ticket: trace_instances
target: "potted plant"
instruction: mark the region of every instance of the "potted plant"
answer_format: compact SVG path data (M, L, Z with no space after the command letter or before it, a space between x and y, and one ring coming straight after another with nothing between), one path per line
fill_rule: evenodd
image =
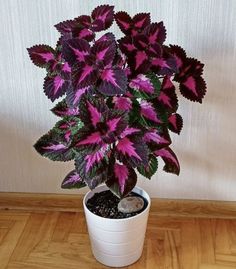
M206 85L202 77L203 64L195 59L189 58L181 47L174 45L165 45L166 30L162 22L152 24L149 13L141 13L131 17L125 12L114 13L114 7L109 5L96 6L90 16L84 15L54 25L61 35L54 49L47 45L37 45L28 49L31 60L38 66L46 68L47 74L43 86L46 96L53 102L61 96L66 95L51 111L61 118L51 130L36 142L35 149L43 156L55 161L75 161L75 169L66 176L62 183L62 188L81 188L88 185L91 190L84 198L84 206L93 252L97 260L109 266L125 266L134 262L141 256L150 202L148 194L142 189L135 187L137 180L137 172L150 179L157 170L158 158L163 158L165 171L179 175L180 169L178 159L170 147L171 141L169 131L179 134L183 124L182 117L177 113L178 103L175 84L179 84L180 93L189 100L201 103L206 91ZM116 208L119 201L127 201L136 195L144 208L128 213ZM107 32L96 39L96 33L107 30L112 24L114 20L125 36L117 41L113 33Z

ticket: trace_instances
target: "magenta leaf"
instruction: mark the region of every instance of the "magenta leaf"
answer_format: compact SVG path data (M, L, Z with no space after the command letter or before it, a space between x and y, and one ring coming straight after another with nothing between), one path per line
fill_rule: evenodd
M168 123L168 128L173 132L178 133L176 134L180 134L181 131L183 126L183 120L181 116L177 113L170 115L168 119L169 125Z
M80 116L81 120L86 124L91 124L95 128L98 122L99 123L102 119L102 115L108 108L102 98L95 98L83 96L81 99L80 106L79 104Z
M178 70L179 69L183 67L184 62L186 59L187 58L185 50L179 46L175 45L170 45L171 50L171 54L175 57L177 66Z
M86 64L88 63L81 62L75 66L72 71L72 84L74 88L83 88L87 86L91 86L95 84L97 80L98 76L98 69L95 67L94 67L92 63L90 64Z
M167 75L169 76L177 72L177 69L176 60L171 54L164 52L162 56L163 57L154 57L152 60L151 65L152 63L151 69L159 75L165 76Z
M71 87L68 88L66 96L66 101L69 106L73 108L73 107L77 107L83 94L88 93L90 93L92 89L90 89L92 88L88 86L83 88L74 89Z
M142 73L144 74L148 72L150 68L151 64L149 58L149 57L146 51L142 50L138 50L133 53L130 54L128 58L128 63L131 69L135 74L139 74Z
M78 189L82 188L86 186L86 183L82 180L80 176L77 172L76 170L72 170L71 172L67 174L63 181L61 185L61 188L66 189L70 189L74 188Z
M95 150L95 151L88 153L85 151L80 151L76 156L75 162L76 168L76 169L80 175L84 180L91 190L92 189L93 189L100 184L107 180L108 162L107 155L109 151L109 147L106 145L102 145L100 148Z
M27 49L29 54L30 58L35 65L43 68L47 67L50 62L54 60L54 49L47 45L36 45L32 47Z
M135 167L143 163L147 165L148 159L148 150L147 146L143 142L141 138L136 135L137 136L132 135L134 136L128 136L121 138L115 148L116 152L116 156L118 160L122 162L127 163L133 167Z
M165 165L163 169L164 171L172 173L179 175L180 171L180 166L177 158L174 152L168 147L155 151L154 153L157 157L160 156L163 160L165 163Z
M126 111L130 111L132 108L132 102L130 98L126 97L116 97L116 96L112 98L114 105L115 109Z
M92 12L91 16L93 20L92 25L92 29L97 32L100 31L108 29L112 24L114 19L114 6L105 5L101 5L101 6L96 7Z
M108 33L110 32L106 33L99 38L96 42L97 43L101 41L115 41L116 39L114 34L112 33Z
M158 22L160 23L153 23L149 25L145 28L143 33L148 37L149 43L150 44L154 44L156 43L163 44L166 38L166 30L163 24L163 22Z
M128 126L122 131L121 135L120 133L120 138L123 138L127 136L135 133L139 133L141 131L140 129Z
M163 80L159 97L158 98L158 102L160 102L169 113L175 112L177 110L178 106L178 101L177 96L175 91L175 87L170 78L171 77L166 76Z
M157 159L154 155L150 155L149 157L148 164L146 166L142 165L138 166L137 169L139 173L149 179L151 179L151 178L156 172L158 167L158 163Z
M44 85L43 86L45 95L53 102L54 101L58 98L64 95L70 85L70 82L66 80L64 80L61 76L57 75L56 75L52 77L47 76L44 81Z
M160 118L158 116L157 112L154 107L152 103L148 102L143 100L140 105L141 107L141 111L140 111L142 116L147 119L152 121L152 122L160 124L162 122Z
M71 116L77 116L79 115L79 111L78 107L68 107L66 100L65 99L61 101L60 101L57 105L50 110L56 115L60 117Z
M72 31L72 29L76 27L77 23L76 20L68 20L61 22L53 26L63 35L73 32Z
M132 53L137 51L137 49L134 44L133 42L133 38L129 36L126 36L124 37L119 40L118 39L119 45L119 47L122 52L126 55L128 56Z
M171 140L169 135L168 132L169 131L162 131L155 128L151 128L146 132L145 133L143 139L152 150L155 149L162 148L167 146L171 144Z
M128 14L128 13L121 11L122 12L117 12L115 15L115 19L117 24L123 33L127 35L131 35L134 36L141 32L144 28L150 24L150 14L148 13L142 13L136 14L133 18L133 20Z
M115 42L111 41L99 41L94 44L94 45L91 52L95 55L97 61L101 61L104 65L104 67L109 66L110 66L114 58L116 51L116 46Z
M200 103L202 103L202 100L205 95L206 91L206 84L203 78L200 76L197 77L189 76L184 82L180 83L180 91L183 96L188 99L192 101L196 101Z
M57 161L67 161L71 160L75 157L75 153L67 142L64 137L59 134L53 129L39 139L34 146L37 152L43 156L49 158L50 160Z
M106 184L113 193L120 198L122 198L128 195L132 190L135 186L137 182L137 176L133 168L126 164L123 164L115 163L109 166L109 177L107 181L106 180Z
M155 98L159 95L160 91L161 84L158 78L154 73L151 73L146 75L140 74L135 78L130 81L129 85L132 90L132 93L135 97L145 99L151 99Z
M70 39L65 41L63 44L62 50L63 56L67 62L71 65L72 65L77 62L83 62L85 61L85 57L90 54L90 47L89 43L85 40L84 39L74 38L75 39Z
M110 68L104 69L104 70L101 74L101 83L98 88L97 90L101 93L106 95L111 96L125 93L127 89L127 78L125 72L121 68L115 67L114 68Z

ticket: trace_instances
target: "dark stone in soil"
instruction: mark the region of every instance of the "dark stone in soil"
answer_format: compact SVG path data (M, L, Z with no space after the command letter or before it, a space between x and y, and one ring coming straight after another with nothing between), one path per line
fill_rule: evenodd
M88 200L86 204L88 209L93 213L99 216L106 218L117 219L128 218L139 214L144 211L147 207L148 203L147 200L138 194L133 192L132 192L127 196L134 196L141 197L144 201L144 207L140 211L132 213L123 213L118 211L118 204L121 200L110 191L108 190L107 190L99 193L96 193Z

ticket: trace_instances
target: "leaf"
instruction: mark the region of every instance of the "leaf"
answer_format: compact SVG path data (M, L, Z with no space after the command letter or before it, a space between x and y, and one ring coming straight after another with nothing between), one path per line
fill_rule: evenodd
M170 45L171 53L175 58L176 60L177 68L179 69L183 67L184 62L186 59L187 58L185 50L179 46L175 45Z
M147 99L151 99L155 98L159 95L161 86L160 82L158 78L155 74L151 73L147 75L140 74L135 78L130 81L129 86L133 89L132 92L133 95L138 98Z
M54 101L58 98L64 95L67 90L69 87L70 83L68 80L64 80L61 76L57 75L51 77L47 75L44 81L44 85L43 86L45 95L53 102Z
M68 63L72 66L74 63L79 62L83 62L85 61L85 57L90 54L90 46L88 42L86 40L77 38L72 38L74 39L70 39L66 40L63 44L62 51L63 56Z
M79 27L75 27L72 31L72 35L75 39L76 38L85 40L89 42L93 41L95 37L95 33L90 29L86 27L85 27L77 26Z
M148 150L147 146L143 142L141 138L136 135L137 136L128 136L121 138L115 148L115 150L116 156L118 160L124 163L128 163L130 166L135 167L143 163L143 164L147 164L148 160Z
M115 13L115 19L117 24L122 32L127 35L130 34L131 25L132 21L132 19L129 14L123 11L122 11Z
M98 87L97 90L101 93L108 96L111 96L125 93L127 89L127 77L125 73L121 68L115 67L113 68L108 68L104 70L101 74L101 83Z
M65 140L65 139L56 132L55 129L53 129L39 139L34 146L37 152L43 156L49 158L50 160L57 161L67 161L72 160L75 156L74 152L70 146Z
M158 23L152 23L145 28L143 32L148 38L149 42L149 44L154 44L158 42L159 44L163 44L166 38L166 30L164 26L162 21Z
M175 91L175 87L170 78L171 77L165 76L162 83L160 94L158 98L158 100L164 107L168 113L171 113L176 111L178 107L178 101L177 96Z
M140 105L141 107L141 115L145 118L152 121L152 122L160 124L161 123L162 123L161 119L158 116L157 112L153 106L153 104L149 102L142 100Z
M72 29L76 27L77 23L76 20L68 20L61 22L53 26L63 35L73 32L72 31Z
M93 189L107 179L108 164L107 153L109 149L107 145L102 145L100 148L95 151L89 153L85 151L80 151L77 153L75 161L76 169L80 175L85 181L91 190L92 189Z
M149 130L145 132L143 139L148 145L149 147L153 149L162 148L167 146L171 144L171 140L167 129L167 131L165 131L160 128L158 129L154 128L150 128Z
M129 54L128 59L127 61L132 71L136 74L140 74L140 73L144 74L148 72L150 68L151 64L149 60L149 56L146 54L148 53L143 50L138 50L131 53Z
M132 108L132 102L130 98L121 96L120 97L114 96L112 100L112 101L114 104L115 109L126 111L130 111Z
M183 96L188 99L192 101L196 101L200 103L202 103L202 99L203 99L206 93L206 84L204 80L201 76L197 77L189 76L184 82L180 83L180 91Z
M93 97L88 98L87 96L83 96L81 99L80 106L79 104L80 116L81 120L83 121L85 125L88 124L92 124L94 128L96 127L97 123L101 121L102 119L102 115L108 108L105 103L103 99L104 98L91 98Z
M114 163L114 165L110 165L109 172L109 177L107 181L106 180L106 184L111 191L117 196L120 198L122 198L128 195L132 190L135 186L137 182L137 176L133 168L125 164L122 164Z
M181 116L177 113L170 115L169 119L168 117L168 123L169 121L168 127L171 131L175 133L180 134L181 131L183 126L183 120Z
M174 152L168 147L155 151L154 153L157 157L160 156L163 160L165 162L165 166L164 166L163 170L167 172L172 173L179 175L180 171L180 166L177 158Z
M126 12L122 11L121 12L117 12L115 15L115 19L117 24L121 30L125 35L130 35L134 36L138 34L140 32L147 26L150 24L150 14L148 13L142 13L136 14L131 20L131 17Z
M126 36L118 40L120 50L128 57L129 57L131 53L133 53L137 51L137 49L133 43L133 38L129 36Z
M50 61L53 61L55 57L54 54L54 49L47 45L36 45L32 47L27 49L29 54L30 58L35 65L44 68L46 68Z
M88 93L90 92L91 88L92 87L86 86L88 87L73 89L73 87L69 87L66 94L66 102L70 107L75 108L79 105L80 100L83 94Z
M79 88L83 88L89 86L93 86L96 82L98 78L98 69L92 64L88 64L83 62L79 62L76 66L73 67L72 72L72 84L75 89Z
M104 67L112 65L111 64L115 56L116 50L116 46L115 42L111 41L99 41L95 43L91 51L95 57L97 61L101 61L104 65Z
M59 102L56 106L54 106L51 110L55 115L60 117L71 116L75 116L79 115L79 111L78 107L73 107L75 108L68 107L65 99L63 99L63 100Z
M101 6L96 7L92 12L91 16L93 20L92 27L92 29L96 32L97 32L108 29L112 24L114 19L114 6L105 5L101 5Z
M150 155L149 158L148 165L145 166L143 165L138 166L137 169L139 173L149 179L151 179L152 176L156 173L158 166L158 162L156 157L152 155Z
M70 189L74 188L78 189L82 188L86 186L86 183L82 180L80 176L76 171L77 170L72 170L71 172L67 174L67 175L64 179L61 185L61 188L66 189Z

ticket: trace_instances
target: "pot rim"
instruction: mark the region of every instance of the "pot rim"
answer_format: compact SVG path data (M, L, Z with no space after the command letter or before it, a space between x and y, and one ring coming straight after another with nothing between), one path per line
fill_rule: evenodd
M136 189L140 190L145 193L145 195L148 197L142 197L147 199L148 204L145 210L138 214L137 215L126 218L118 219L107 218L99 216L90 211L87 207L86 202L88 195L94 190L89 190L85 195L83 199L83 205L86 211L90 214L97 217L98 218L102 220L108 220L114 222L120 222L129 220L137 218L139 218L146 213L150 209L151 201L149 194L142 188L137 186L135 186L132 191L135 192ZM110 189L104 184L103 184L99 186L95 189L96 192L94 193L98 193L105 189L104 188L104 187L107 188L108 191ZM102 189L101 191L99 190ZM140 195L142 196L141 193Z

